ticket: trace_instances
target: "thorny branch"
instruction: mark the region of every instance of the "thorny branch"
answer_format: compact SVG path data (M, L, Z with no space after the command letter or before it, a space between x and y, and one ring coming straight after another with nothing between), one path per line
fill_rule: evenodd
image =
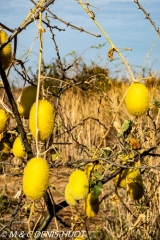
M147 13L140 3L139 2L138 0L134 0L134 1L138 6L138 8L142 10L146 16L146 20L147 18L153 26L157 32L160 37L160 29L155 25L155 21L154 23L153 21L150 17L150 13Z
M89 32L81 27L81 28L78 27L74 25L69 22L67 22L62 19L58 17L49 10L49 8L46 8L41 6L42 9L43 7L43 9L48 11L53 17L53 18L58 20L63 23L68 27L69 25L72 29L79 30L81 32L85 32L92 35L96 37L101 37L101 35L99 35ZM36 5L36 3L32 0L30 0L32 3Z
M44 12L47 7L52 4L55 0L49 0L44 6L44 8L39 10L34 16L35 17L31 17L31 19L30 19L23 24L23 27L20 25L12 34L8 39L7 41L3 43L0 47L0 51L1 50L10 42L12 42L10 41L16 37L14 36L16 36L23 30L31 23L36 19L40 18L39 17L39 11ZM2 26L4 25L0 23L0 26Z

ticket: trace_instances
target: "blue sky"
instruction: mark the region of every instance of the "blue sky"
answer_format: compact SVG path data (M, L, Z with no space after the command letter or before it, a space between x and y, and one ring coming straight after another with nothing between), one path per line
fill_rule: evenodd
M147 54L150 50L157 36L157 33L154 29L141 10L138 10L138 7L133 0L90 0L89 3L100 9L92 8L90 9L95 12L97 22L98 21L109 36L117 48L119 48L130 64L137 72L140 68L134 68L135 65L141 67L146 59ZM121 71L118 76L129 76L123 65L117 66L121 61L118 60L110 62L107 56L107 53L110 46L106 39L91 19L87 15L79 4L73 0L55 0L54 4L50 6L50 10L59 17L66 21L83 28L95 34L102 34L100 39L86 33L75 30L52 18L50 18L51 24L67 30L60 32L57 30L54 31L56 40L59 47L61 58L65 57L69 53L74 50L79 55L81 55L88 64L92 61L107 67L112 71L120 69ZM13 29L18 27L27 15L30 9L33 8L33 4L28 0L5 0L1 0L0 17L0 22ZM27 50L30 49L37 32L37 28L34 22L18 35L18 45L17 58L24 60ZM157 27L160 27L160 16L159 12L160 8L160 0L138 0L149 14L150 13L152 20L156 23ZM44 37L43 59L48 64L52 59L56 58L56 54L49 30L44 26L46 30ZM149 58L146 63L146 67L152 67L152 70L157 70L159 73L160 59L160 40L159 38ZM38 61L38 54L39 40L37 39L33 46L32 51L26 66L32 66L34 70L36 70ZM97 46L104 43L106 43L104 47L100 49L91 48L91 46ZM15 72L11 71L10 79L14 80ZM125 47L132 48L132 51L123 51ZM69 61L69 57L65 58ZM118 57L115 53L115 57L118 58Z

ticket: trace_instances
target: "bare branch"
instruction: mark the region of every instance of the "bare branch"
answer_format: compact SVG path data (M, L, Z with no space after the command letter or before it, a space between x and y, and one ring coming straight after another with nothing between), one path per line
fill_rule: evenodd
M65 24L68 28L69 25L72 29L79 30L81 32L85 32L96 37L101 37L101 35L98 35L90 32L82 28L83 27L80 28L74 25L69 22L67 22L62 19L58 17L49 10L49 8L43 7L42 6L41 7L43 10L47 10L53 17L53 18L58 20ZM36 5L36 3L32 0L30 1Z
M134 1L138 6L138 8L142 10L146 16L146 19L148 19L155 29L160 36L160 31L159 28L155 25L155 21L154 23L153 21L150 17L150 13L147 13L140 3L139 2L138 0L134 0Z

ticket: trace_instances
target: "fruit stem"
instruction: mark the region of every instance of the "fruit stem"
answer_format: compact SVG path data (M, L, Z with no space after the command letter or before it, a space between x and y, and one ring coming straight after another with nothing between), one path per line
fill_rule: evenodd
M91 15L91 11L87 8L85 6L83 2L82 1L82 0L77 1L80 3L82 7L89 16L94 22L101 31L108 41L111 46L111 47L120 57L126 66L131 76L133 82L134 80L135 82L135 79L130 67L127 61L126 60L115 45L113 43L109 37L97 21L96 22L95 15L93 18Z
M42 13L40 10L39 15L39 25L40 23L39 28L40 42L39 51L39 55L38 72L38 80L37 87L36 104L36 151L37 157L39 156L38 141L38 131L39 133L38 124L38 107L39 95L40 91L41 77L41 70L42 60L43 44L43 35L42 18Z

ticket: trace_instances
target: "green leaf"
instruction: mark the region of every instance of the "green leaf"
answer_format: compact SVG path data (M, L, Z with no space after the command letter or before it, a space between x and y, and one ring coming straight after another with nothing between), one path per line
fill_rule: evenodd
M91 188L91 191L93 191L93 194L95 198L98 198L101 193L103 186L102 182L100 181L99 180L95 186Z
M100 180L104 177L97 171L94 171L93 175L96 179L97 180L95 181Z
M52 155L52 161L55 161L58 155L57 153L53 154Z
M110 156L111 152L112 154L112 149L109 147L105 147L107 148L102 148L104 157L106 157Z
M123 124L122 123L122 128L123 132L127 132L126 131L131 129L133 124L134 123L130 120L125 120Z

